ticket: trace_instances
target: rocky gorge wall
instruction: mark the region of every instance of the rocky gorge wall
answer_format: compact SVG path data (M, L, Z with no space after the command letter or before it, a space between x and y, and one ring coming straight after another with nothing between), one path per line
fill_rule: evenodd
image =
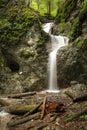
M68 47L62 48L60 49L60 53L58 53L57 58L57 69L58 81L58 85L61 89L61 87L65 87L70 86L70 82L74 80L79 82L87 84L86 78L87 80L87 73L86 75L87 69L87 51L86 53L87 45L87 1L85 0L74 0L76 1L70 0L66 0L63 4L58 10L56 18L54 30L54 34L58 35L60 34L69 37L69 43Z
M43 32L39 18L39 14L37 13L33 10L26 8L26 7L23 2L23 0L19 0L19 1L12 0L5 6L0 8L0 10L3 12L0 12L1 19L0 17L1 30L0 45L1 43L0 54L0 93L16 93L29 91L33 91L37 90L37 91L45 89L47 86L46 87L47 79L47 68L48 52L47 45L48 47L49 36Z

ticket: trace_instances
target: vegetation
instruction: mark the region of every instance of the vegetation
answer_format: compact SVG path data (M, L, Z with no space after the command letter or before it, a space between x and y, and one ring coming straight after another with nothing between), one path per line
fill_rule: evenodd
M62 0L52 0L54 1L50 0L32 0L30 4L26 4L29 6L40 12L41 15L43 15L47 13L47 14L55 16L58 8L58 2ZM30 2L30 0L25 1L27 0L24 1L28 2L26 1Z
M0 0L0 8L4 7L8 2L10 0Z
M20 38L25 35L27 31L28 28L33 25L36 20L38 23L38 15L33 11L29 9L27 9L25 5L21 5L21 8L19 4L19 2L17 5L13 3L12 4L10 7L11 8L7 8L4 14L1 15L0 20L0 33L1 31L0 43L2 43L9 46L12 45L16 45L14 44L20 43L18 42L22 39ZM3 12L3 9L2 10Z
M34 51L21 51L21 52L20 56L26 58L26 59L30 57L32 57L36 54L35 53Z
M77 4L77 0L67 0L63 2L62 2L59 8L58 7L57 16L57 20L60 22L65 22L68 18L73 10L76 6ZM63 9L62 7L63 5Z
M81 31L82 23L83 23L85 18L86 18L87 10L87 1L85 0L84 1L83 6L81 10L80 11L79 15L78 16L74 21L72 26L71 37L74 39L78 37L78 36L82 34L82 29Z
M85 46L87 43L87 39L83 39L81 38L76 41L74 41L72 45L74 46L81 47Z

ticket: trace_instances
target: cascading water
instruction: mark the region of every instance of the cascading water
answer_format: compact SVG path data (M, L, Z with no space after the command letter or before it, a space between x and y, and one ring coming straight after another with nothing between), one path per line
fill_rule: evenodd
M64 46L68 45L68 44L69 39L68 38L63 36L59 36L51 35L50 32L50 30L53 25L53 23L45 23L47 24L43 25L43 29L45 32L50 34L51 40L52 47L52 51L49 55L49 64L48 62L49 67L48 65L49 69L48 68L49 72L49 84L48 82L49 86L47 91L50 92L59 92L57 84L57 68L56 63L57 65L56 61L57 62L56 56L58 52L59 49Z

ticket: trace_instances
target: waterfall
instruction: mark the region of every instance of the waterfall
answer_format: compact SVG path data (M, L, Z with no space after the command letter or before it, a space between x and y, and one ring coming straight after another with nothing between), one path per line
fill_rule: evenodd
M57 60L56 56L58 53L58 51L61 47L69 45L68 44L69 39L68 38L64 36L60 36L52 35L50 33L50 30L53 25L53 23L47 23L43 25L43 29L45 32L50 34L51 40L52 52L51 51L49 55L49 59L48 63L49 61L48 65L49 75L48 79L49 81L48 86L48 90L46 91L51 92L59 92L59 90L57 84L57 62L56 64Z

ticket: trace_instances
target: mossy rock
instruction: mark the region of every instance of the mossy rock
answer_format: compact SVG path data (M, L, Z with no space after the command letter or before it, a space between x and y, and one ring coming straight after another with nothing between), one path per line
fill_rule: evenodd
M67 0L62 3L62 4L59 8L57 14L56 20L61 21L59 22L63 22L67 21L68 17L69 19L70 14L76 6L77 5L77 1L79 0ZM62 7L63 5L63 9Z
M20 52L20 56L25 58L26 59L30 57L34 57L35 56L35 52L33 51L26 51L24 50Z
M82 25L85 20L87 12L87 1L85 0L84 1L81 11L80 9L80 12L77 18L73 20L75 21L73 22L72 26L71 35L73 41L75 39L82 34Z
M3 8L9 1L10 0L0 0L0 8Z
M4 12L3 9L1 10L3 13L3 15L1 15L0 20L0 30L1 34L0 41L1 43L7 46L11 46L16 45L21 41L23 36L27 33L28 29L36 22L38 23L38 18L39 18L37 14L33 11L31 9L25 8L27 7L23 4L22 3L21 1L18 1L18 4L14 3L13 5L13 3L8 6Z

